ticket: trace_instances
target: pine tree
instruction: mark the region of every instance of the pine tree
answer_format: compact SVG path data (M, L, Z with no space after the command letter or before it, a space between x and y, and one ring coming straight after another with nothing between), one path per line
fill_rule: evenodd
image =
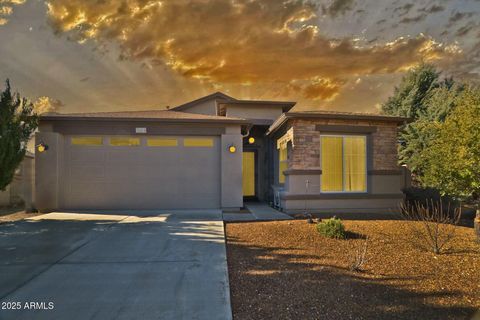
M440 74L433 65L423 63L418 66L410 70L403 78L399 86L395 87L393 96L390 97L382 106L383 114L408 117L417 120L420 116L426 112L425 100L430 96L432 91L439 86L439 78Z
M421 180L423 185L438 189L443 194L451 195L464 200L473 201L478 207L480 203L480 94L480 88L471 87L463 91L458 97L455 109L438 128L435 141L423 153L425 168Z
M21 99L18 93L12 93L9 80L7 80L5 90L1 93L0 100L0 190L4 190L11 182L14 176L15 171L22 161L25 155L27 144L32 134L37 127L38 123L38 118L33 109L33 105L24 98Z
M423 152L430 144L434 142L438 129L455 107L456 102L456 98L463 90L464 86L456 83L451 77L440 81L440 74L433 65L423 63L408 72L402 79L401 83L394 89L394 93L382 106L383 113L390 115L403 116L408 117L413 121L404 126L399 134L399 164L406 165L416 177L421 177L423 173L425 164Z

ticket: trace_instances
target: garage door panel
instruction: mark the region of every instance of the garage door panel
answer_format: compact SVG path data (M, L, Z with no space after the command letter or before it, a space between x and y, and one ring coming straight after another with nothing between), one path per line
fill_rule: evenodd
M174 168L178 166L179 164L179 159L178 155L172 155L166 154L161 156L157 155L154 156L146 155L144 160L142 160L143 165L147 166L155 172L159 171L160 170L168 169L174 167Z
M68 188L67 199L69 207L77 209L92 209L91 205L95 205L95 207L101 209L103 204L102 202L105 200L105 195L104 197L103 192L107 186L102 182L97 182L92 184L91 182L87 183L79 182Z
M107 160L109 164L113 165L117 164L122 165L134 165L140 163L144 155L142 155L140 147L136 146L128 147L130 146L123 146L121 147L106 147L111 149L118 148L123 149L121 150L109 151L107 154Z
M72 189L73 193L69 201L70 208L79 209L83 208L94 209L154 209L159 207L152 207L149 203L167 203L173 200L179 202L183 199L176 194L170 191L161 193L149 192L143 192L140 186L133 188L127 184L109 183L100 182L94 186L84 184ZM75 197L75 194L80 195ZM110 190L107 192L104 190Z
M143 138L140 146L111 146L108 142L110 137L103 137L104 145L92 147L73 145L69 143L70 139L65 139L65 182L63 207L67 209L177 209L200 208L220 208L220 145L218 137L206 137L200 144L206 141L213 141L213 146L184 146L184 137L174 137L178 143L175 147L171 138L164 140L158 139L148 144L148 137Z
M105 176L105 170L104 166L96 165L71 165L69 174L71 179L81 181L100 180L104 180Z
M179 158L180 163L184 164L188 164L192 162L202 163L206 161L211 161L211 157L212 149L208 148L209 149L199 148L183 148L182 153L183 156Z
M129 165L127 166L116 163L115 164L107 165L105 169L105 174L108 178L108 181L117 181L132 180L138 181L138 180L142 173L145 169L139 165ZM144 174L147 175L147 173Z
M67 158L70 163L75 163L83 165L90 164L103 164L105 160L106 156L106 151L101 148L103 147L83 147L77 146L70 149Z

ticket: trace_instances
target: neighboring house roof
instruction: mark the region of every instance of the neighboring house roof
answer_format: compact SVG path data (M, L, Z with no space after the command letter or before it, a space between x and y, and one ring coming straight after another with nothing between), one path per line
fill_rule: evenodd
M288 101L279 101L257 100L235 100L233 101L228 101L222 102L219 104L234 105L252 105L254 104L268 106L277 106L282 107L282 112L287 112L295 106L296 102Z
M299 112L288 112L281 115L270 127L267 132L268 135L274 132L279 128L289 119L297 119L301 118L306 119L334 119L357 120L368 120L379 121L394 122L398 124L402 124L410 121L410 118L395 116L384 115L369 113L341 112L331 111L303 111Z
M61 114L57 113L45 114L40 116L40 119L45 121L72 120L88 120L93 121L100 120L117 121L121 120L140 121L151 121L174 122L205 122L250 124L250 123L247 119L228 117L198 114L189 113L167 110L148 110L146 111L134 111L112 112L80 113Z
M227 101L235 101L236 99L221 92L216 92L209 95L200 98L181 105L172 108L169 110L179 111L183 111L188 109L198 104L209 100L216 99Z

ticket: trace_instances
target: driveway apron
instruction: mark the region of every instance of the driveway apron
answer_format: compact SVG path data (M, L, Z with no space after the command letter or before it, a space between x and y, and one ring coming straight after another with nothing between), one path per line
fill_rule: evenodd
M200 213L127 213L104 212L100 213L54 213L36 217L32 220L0 224L0 298L1 302L0 319L207 319L231 319L231 313L224 232L221 215L210 212Z

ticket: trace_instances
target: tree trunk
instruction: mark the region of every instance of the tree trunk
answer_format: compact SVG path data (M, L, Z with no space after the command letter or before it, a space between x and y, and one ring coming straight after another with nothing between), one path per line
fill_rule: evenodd
M475 234L476 232L477 239L480 243L480 209L477 209L476 212L476 216L474 222Z

